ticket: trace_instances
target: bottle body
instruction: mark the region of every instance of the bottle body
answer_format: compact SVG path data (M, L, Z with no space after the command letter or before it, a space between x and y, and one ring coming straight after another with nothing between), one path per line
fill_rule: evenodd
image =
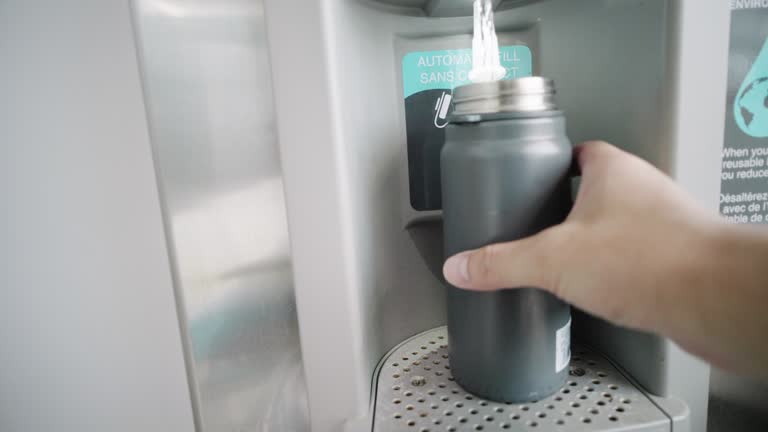
M441 154L445 252L447 257L466 250L475 249L489 244L510 241L529 236L564 221L571 207L569 170L572 158L572 146L565 134L565 119L558 110L538 113L499 113L467 123L453 123L446 129L446 143ZM465 389L479 396L502 402L522 402L541 399L553 393L562 386L567 376L570 357L570 307L550 294L533 287L509 289L492 292L472 292L449 286L447 299L451 365L453 375Z

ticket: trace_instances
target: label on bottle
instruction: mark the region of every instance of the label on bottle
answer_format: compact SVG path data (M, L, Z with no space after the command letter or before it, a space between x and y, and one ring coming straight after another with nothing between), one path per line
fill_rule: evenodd
M571 319L569 319L565 326L559 329L556 333L556 372L558 373L569 365L571 356L570 344L571 334Z

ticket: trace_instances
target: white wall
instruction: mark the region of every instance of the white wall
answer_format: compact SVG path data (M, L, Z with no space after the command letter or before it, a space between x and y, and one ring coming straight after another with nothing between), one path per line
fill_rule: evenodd
M183 352L144 111L128 2L95 0L45 1L1 0L0 5L0 263L0 431L193 431L193 417L184 365Z

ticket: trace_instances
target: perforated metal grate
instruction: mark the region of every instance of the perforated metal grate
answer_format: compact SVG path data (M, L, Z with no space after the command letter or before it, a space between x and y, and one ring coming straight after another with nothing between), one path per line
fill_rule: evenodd
M574 347L569 380L559 392L543 400L524 404L497 403L478 398L459 387L452 376L448 356L448 343L445 326L409 339L391 352L380 367L377 385L374 419L374 432L412 431L416 432L501 431L670 431L669 420L665 414L603 357L584 348Z

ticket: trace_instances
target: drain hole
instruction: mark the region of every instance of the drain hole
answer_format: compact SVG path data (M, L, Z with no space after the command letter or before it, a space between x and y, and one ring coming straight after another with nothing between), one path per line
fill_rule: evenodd
M447 348L447 345L446 344L442 344L441 343L440 348L444 348L443 349Z
M402 415L398 413L394 415L394 418L397 419L401 419L402 417Z
M439 405L435 404L431 404L430 407L432 409L438 409L439 407Z
M439 386L437 387L442 388L446 388L446 384L442 383L441 383L437 385Z
M587 396L582 394L583 395L579 395L579 399L584 400L586 400L588 397Z
M414 410L414 406L411 405L407 405L406 408L406 410L410 411Z
M403 372L409 372L412 370L408 367L404 367L403 370Z
M435 372L436 376L442 376L443 374L443 372L439 371L437 371Z
M451 376L447 378L449 379L447 380L451 381L455 381L455 379Z
M461 402L456 402L455 405L456 408L461 408L463 407L463 403Z
M571 386L577 386L577 383L573 381L571 381L567 383Z
M588 392L593 392L594 390L595 389L591 387L587 387L584 389Z
M420 347L422 350L426 350L428 348L426 346L422 346Z
M421 358L421 359L426 360L428 360L430 358L429 355L423 355Z
M435 390L429 390L428 393L428 395L432 396L436 394Z
M599 380L592 380L592 384L596 385L600 385L601 383L601 381Z
M470 414L475 415L479 412L478 411L477 409L470 409L469 412Z
M479 404L481 406L487 406L488 404L488 402L486 401L480 401Z
M606 403L604 401L600 400L598 402L597 400L597 405L602 406L606 405Z
M427 428L422 428L421 427L420 432L429 432L431 431Z
M444 340L444 336L438 336L438 339L442 340L443 338Z
M441 400L445 402L449 401L451 399L447 396L443 396L442 398L441 396Z
M588 417L584 417L583 419L582 417L582 422L585 423L591 423L591 419Z
M401 400L399 399L394 399L393 402L395 404L400 404L401 402Z
M572 416L573 413L570 411L565 411L564 414L566 416Z
M608 387L612 390L618 390L618 386L616 385L611 385Z
M467 400L471 400L474 398L470 395L466 395L465 398Z
M622 399L622 403L626 404L630 404L631 402L631 400L627 399Z
M413 420L409 420L407 423L407 425L412 427L415 426L416 422Z
M540 413L537 413L537 417L541 418L545 418L546 417L546 413L542 412L538 412Z
M529 423L528 421L528 426L531 427L537 427L538 425L538 423L534 421L530 421Z
M551 405L546 406L548 407L546 408L551 410L555 408L555 406L550 404Z
M425 398L421 397L422 398L418 398L417 401L417 402L421 403L425 402Z
M400 378L400 374L393 374L393 378L397 379Z
M444 354L443 353L442 358L447 359L449 358L448 354Z
M415 352L415 351L411 353L412 355L417 356L418 356L418 352Z
M518 420L520 419L520 415L516 414L514 414L509 417L513 420Z
M458 420L461 423L465 423L469 420L467 418L463 417L459 417Z
M456 432L457 429L453 426L448 426L447 431L448 432Z
M398 367L399 365L399 363L393 363L394 368L395 367Z
M508 423L503 423L500 425L502 429L510 429L511 427L512 426Z
M572 407L576 408L580 407L580 404L578 402L575 402L571 403L571 405Z
M492 422L494 419L494 417L490 416L486 416L485 415L484 420L488 422Z
M424 366L423 369L427 371L431 371L431 367L429 366Z
M504 412L504 411L503 407L496 407L494 410L495 412L500 413Z
M460 392L459 390L453 389L452 392L452 394L459 394Z
M395 391L399 391L401 388L401 387L396 385L396 386L393 387L394 392Z
M556 396L555 399L555 401L559 401L558 402L563 400L563 398L559 396Z
M610 416L609 419L610 421L614 422L618 421L618 417L614 416Z
M625 409L622 407L618 407L614 409L616 410L616 411L621 413L625 412Z
M562 392L562 393L566 394L570 393L570 390L566 388L567 389L563 389Z
M453 414L453 412L449 410L448 410L443 413L446 416L452 416Z
M403 357L402 359L403 361L407 361L410 359L407 357Z
M428 343L432 344L436 344L436 342L435 341L431 341Z
M423 412L418 415L423 418L424 418L428 416L428 413L424 412Z
M565 423L565 421L561 419L558 419L556 422L557 425L564 425Z
M478 431L483 430L483 426L481 425L476 425L475 424L474 429Z
M521 409L523 411L528 411L530 408L527 406L522 406Z
M412 364L415 366L417 366L421 364L422 363L418 360L415 360Z
M433 424L438 425L440 425L442 422L442 420L438 418L434 418L436 419L433 419Z
M612 398L612 395L609 393L602 393L602 396L605 398Z
M433 360L433 364L437 365L441 363L440 360Z
M405 393L404 391L404 395L407 397L409 397L413 395L414 394L410 391L406 391Z
M593 408L589 410L589 412L594 415L600 414L599 413L599 411L597 409Z
M603 372L598 372L598 374L597 375L602 378L608 377L607 376L607 374Z

